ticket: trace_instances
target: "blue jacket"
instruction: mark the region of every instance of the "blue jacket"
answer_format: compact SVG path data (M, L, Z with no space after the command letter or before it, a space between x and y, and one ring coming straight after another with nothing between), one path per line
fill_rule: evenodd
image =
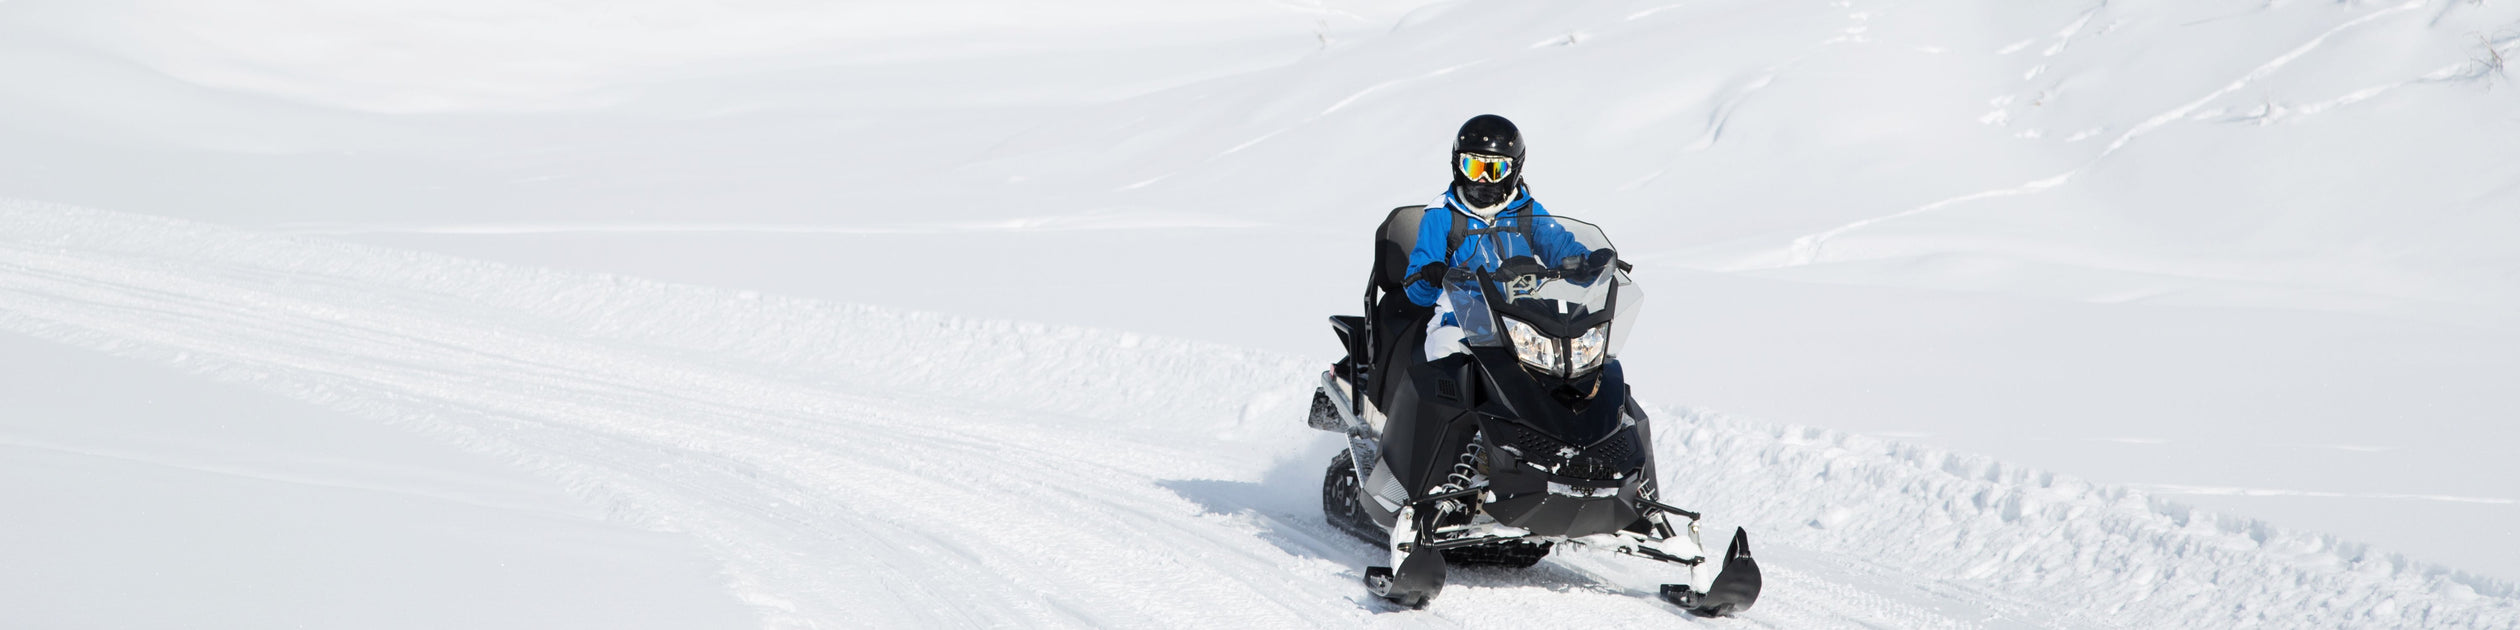
M1414 247L1405 274L1416 275L1425 265L1441 260L1451 267L1463 267L1472 260L1470 252L1477 252L1492 235L1482 234L1467 235L1458 249L1446 251L1453 220L1469 221L1468 230L1489 228L1488 222L1480 219L1448 189L1440 198L1444 212L1431 208L1422 217ZM1531 223L1541 251L1550 254L1543 259L1589 254L1589 250L1552 221L1540 222ZM1524 216L1549 216L1545 207L1533 198L1527 187L1518 189L1515 200L1496 213L1497 218ZM1421 280L1405 286L1405 291L1411 301L1420 306L1433 306L1442 289L1437 282ZM1501 247L1510 255L1533 254L1531 244L1515 237Z

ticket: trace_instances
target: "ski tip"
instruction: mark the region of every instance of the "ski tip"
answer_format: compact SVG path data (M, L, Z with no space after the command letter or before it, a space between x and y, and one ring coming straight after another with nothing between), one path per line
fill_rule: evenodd
M1394 606L1415 610L1425 608L1431 598L1425 594L1411 591L1405 588L1395 588L1395 570L1391 567L1367 567L1364 581L1370 593L1376 597Z
M1763 586L1762 573L1749 548L1745 529L1737 528L1720 571L1707 593L1700 595L1698 608L1691 611L1704 616L1728 616L1748 610L1758 599Z

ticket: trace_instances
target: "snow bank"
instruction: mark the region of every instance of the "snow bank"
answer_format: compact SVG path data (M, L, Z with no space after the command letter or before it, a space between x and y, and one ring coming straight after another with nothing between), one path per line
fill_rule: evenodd
M1676 498L1752 525L1767 541L1873 559L1940 581L2010 598L2055 604L2070 619L2145 627L2498 627L2520 621L2520 590L2506 582L2415 561L2324 534L2291 530L2190 507L2143 491L2087 481L1986 458L1813 427L1771 425L1683 407L1661 413L1658 452Z

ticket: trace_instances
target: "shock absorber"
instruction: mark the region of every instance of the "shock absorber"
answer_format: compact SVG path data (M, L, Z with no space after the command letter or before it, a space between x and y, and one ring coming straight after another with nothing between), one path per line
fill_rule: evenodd
M1485 464L1483 438L1482 434L1475 432L1458 458L1447 478L1448 486L1455 490L1471 488L1486 481L1483 469Z
M1469 442L1458 457L1455 464L1446 476L1445 491L1456 491L1483 486L1486 482L1484 471L1485 462L1483 433L1474 431ZM1438 511L1445 513L1465 512L1469 509L1466 501L1453 500L1443 502L1437 506Z

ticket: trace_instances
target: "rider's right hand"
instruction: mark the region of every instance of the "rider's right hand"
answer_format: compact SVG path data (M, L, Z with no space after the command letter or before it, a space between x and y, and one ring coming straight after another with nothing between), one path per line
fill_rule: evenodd
M1413 284L1418 281L1426 281L1433 285L1440 286L1445 275L1450 268L1445 262L1435 261L1423 265L1407 284Z

